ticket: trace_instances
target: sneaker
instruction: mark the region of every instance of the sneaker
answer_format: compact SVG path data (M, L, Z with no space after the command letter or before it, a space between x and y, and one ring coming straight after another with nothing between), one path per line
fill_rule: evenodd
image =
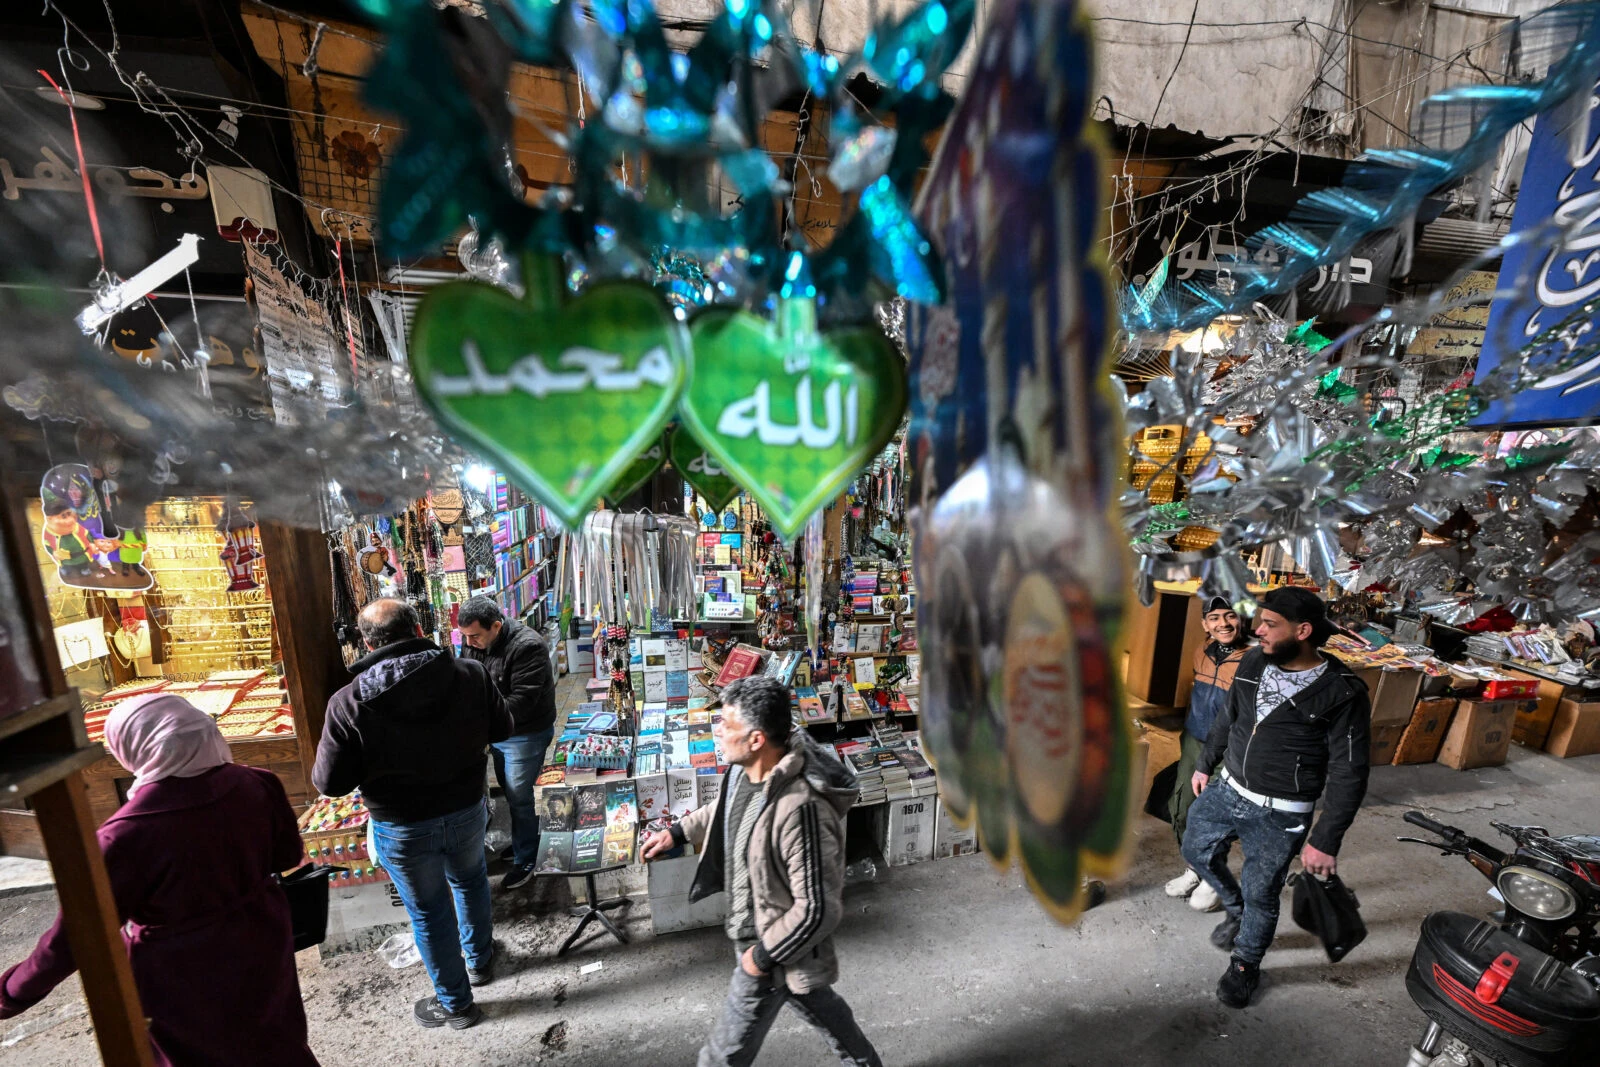
M450 1012L441 1005L436 996L430 996L417 1001L414 1007L414 1018L419 1025L425 1028L437 1028L448 1025L452 1030L460 1030L472 1027L484 1017L481 1008L475 1003L461 1012Z
M472 987L478 987L486 985L493 981L496 956L492 953L479 968L475 968L468 964L467 971L469 983Z
M500 884L501 891L509 891L518 889L528 884L535 876L535 864L530 863L513 867L503 878Z
M1185 869L1182 874L1166 883L1164 891L1167 896L1174 898L1183 898L1188 896L1204 883L1192 869Z
M1247 963L1236 958L1230 960L1229 968L1218 982L1216 993L1218 1000L1225 1005L1238 1010L1247 1007L1259 983L1259 965Z
M1188 903L1191 908L1202 913L1219 911L1222 906L1218 895L1209 883L1202 881L1189 896Z
M1232 916L1226 916L1214 929L1210 936L1211 943L1220 950L1231 952L1240 927L1240 920Z

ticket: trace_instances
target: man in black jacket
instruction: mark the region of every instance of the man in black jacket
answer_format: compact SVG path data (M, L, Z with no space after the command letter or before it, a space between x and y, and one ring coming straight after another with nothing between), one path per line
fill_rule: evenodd
M1261 646L1245 653L1198 761L1191 785L1198 799L1190 809L1183 844L1184 859L1217 891L1227 915L1210 936L1213 943L1233 956L1216 992L1220 1001L1234 1008L1246 1007L1259 981L1259 966L1277 928L1280 897L1291 861L1298 853L1307 872L1321 877L1334 874L1339 846L1364 797L1368 778L1370 707L1365 684L1340 661L1319 651L1334 630L1321 599L1306 589L1287 587L1274 589L1261 598L1256 631ZM1244 854L1241 888L1227 867L1228 846L1237 838ZM1323 813L1312 830L1312 813L1319 796L1323 802Z
M369 813L368 849L390 875L412 922L414 939L437 993L416 1003L413 1016L420 1026L465 1029L482 1018L470 988L490 981L493 961L491 901L484 850L487 815L484 799L484 756L487 745L508 738L512 725L500 695L481 665L457 659L424 637L415 611L402 600L382 599L370 603L359 616L360 633L371 653L351 666L357 678L330 698L312 778L324 796L342 796L359 787Z
M512 868L501 881L502 890L515 890L532 880L539 848L539 820L535 806L535 787L554 734L555 681L548 650L537 632L514 620L505 619L496 601L482 595L467 600L458 610L457 625L464 639L463 655L484 665L503 698L513 721L512 736L491 746L495 773L510 809L512 832Z

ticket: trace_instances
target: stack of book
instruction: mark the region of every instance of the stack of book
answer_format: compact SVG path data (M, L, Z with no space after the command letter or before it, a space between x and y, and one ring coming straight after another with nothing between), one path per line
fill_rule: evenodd
M833 714L819 693L818 689L813 687L803 687L796 690L796 697L798 708L798 721L807 725L818 723L831 723L835 721Z
M877 754L880 750L866 741L853 740L837 743L836 749L844 763L854 772L861 791L856 803L859 806L885 802L888 796Z

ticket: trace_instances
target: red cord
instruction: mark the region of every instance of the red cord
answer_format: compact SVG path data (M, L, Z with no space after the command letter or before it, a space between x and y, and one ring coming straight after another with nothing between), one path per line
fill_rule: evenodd
M79 171L82 182L91 227L102 269L106 267L103 241L96 206L92 191L90 177L86 164L77 122L74 102L56 82L46 70L40 68L38 71L58 94L68 108L76 151Z
M342 297L342 306L352 369L352 388L359 390L359 373L355 342L352 329L348 295L342 258L342 238L336 238L335 247Z

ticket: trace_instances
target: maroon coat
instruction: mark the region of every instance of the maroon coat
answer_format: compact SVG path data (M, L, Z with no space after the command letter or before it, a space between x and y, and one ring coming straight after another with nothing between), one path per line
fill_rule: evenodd
M229 764L191 778L165 778L143 788L97 831L144 1011L148 1015L157 1064L185 1067L202 1065L314 1067L295 964L287 902L269 876L299 864L302 848L293 812L281 783L269 771ZM77 969L60 916L29 957L0 977L0 1006L12 1012L34 1005Z

